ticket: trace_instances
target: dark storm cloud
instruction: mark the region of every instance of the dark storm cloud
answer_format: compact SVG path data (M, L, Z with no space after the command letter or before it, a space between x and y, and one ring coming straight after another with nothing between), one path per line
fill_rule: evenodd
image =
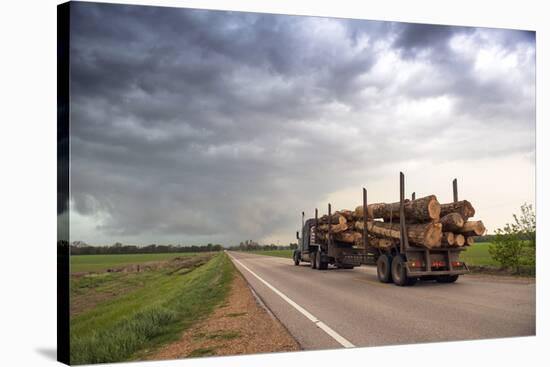
M402 25L398 26L397 37L394 43L394 47L403 51L406 56L410 57L424 50L429 50L444 51L453 35L460 32L466 32L474 30L468 28L449 26L407 23L403 23Z
M337 19L87 3L72 4L71 73L72 199L76 211L96 226L97 237L142 242L222 242L230 245L240 240L266 238L276 233L292 233L299 212L345 185L363 181L376 170L378 152L385 151L385 163L394 163L417 154L420 160L424 148L399 149L394 140L434 131L441 137L446 126L437 124L393 130L389 122L398 103L449 95L468 108L457 112L457 116L472 114L479 118L492 105L492 117L514 112L504 105L519 96L510 85L478 79L471 60L454 54L448 42L458 34L474 35L476 29ZM403 79L399 73L378 73L383 56L393 52L412 62L425 63L434 69ZM499 43L511 50L530 39L513 33L516 40L504 36ZM358 166L372 166L371 173L357 172ZM442 149L434 138L434 150ZM528 144L517 149L533 149ZM93 243L95 238L79 238Z

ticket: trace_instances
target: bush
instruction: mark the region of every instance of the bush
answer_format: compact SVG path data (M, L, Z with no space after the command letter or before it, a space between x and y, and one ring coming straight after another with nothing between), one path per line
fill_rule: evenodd
M527 267L530 271L534 270L536 261L536 224L535 215L532 206L525 204L521 206L521 216L513 215L514 223L508 223L502 228L496 230L496 234L489 248L489 252L492 258L498 262L502 267L511 268L519 275L522 267Z

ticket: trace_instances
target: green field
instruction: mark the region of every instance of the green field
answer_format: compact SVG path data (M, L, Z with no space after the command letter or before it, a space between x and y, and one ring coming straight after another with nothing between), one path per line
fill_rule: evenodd
M484 266L498 266L497 262L490 257L488 250L490 243L486 242L482 243L476 243L461 253L461 259L469 265ZM288 258L292 258L293 250L267 250L263 251L250 251L255 254L272 256Z
M490 242L480 242L473 245L469 247L461 253L461 259L469 265L480 266L486 266L497 267L500 265L493 259L492 259L489 253L489 248Z
M103 271L110 268L122 267L126 265L135 264L142 264L147 262L168 260L178 257L193 256L198 254L196 253L155 253L151 254L139 254L93 255L72 255L70 259L71 261L71 272L84 272Z
M173 259L152 270L128 273L92 273L81 276L76 274L71 277L71 311L75 310L71 318L71 364L107 363L139 359L154 350L158 346L178 339L182 331L211 313L215 306L221 303L228 293L234 268L228 257L224 253L191 255L170 254L180 259ZM116 255L117 261L113 258L105 259L101 257L99 263L108 263L110 267L129 264L134 255L122 257ZM151 256L145 255L146 260L139 256L138 260L151 261ZM153 261L160 260L160 256L152 256Z

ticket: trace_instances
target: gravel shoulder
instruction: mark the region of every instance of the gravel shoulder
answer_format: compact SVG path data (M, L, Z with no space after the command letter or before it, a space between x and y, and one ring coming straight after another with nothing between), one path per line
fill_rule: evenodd
M146 358L152 360L187 358L206 356L216 356L294 351L301 350L300 346L281 323L261 305L238 270L235 271L230 293L226 301L222 304L208 317L183 333L180 340L162 347L153 354Z

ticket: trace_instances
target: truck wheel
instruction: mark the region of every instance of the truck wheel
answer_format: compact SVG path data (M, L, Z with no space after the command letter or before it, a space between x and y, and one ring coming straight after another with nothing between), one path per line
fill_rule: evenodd
M294 265L297 266L300 264L300 256L298 252L294 252L294 257L293 255L294 261Z
M418 279L408 277L406 273L405 263L404 259L402 255L397 255L393 260L391 266L391 271L394 284L401 286L405 286L414 285Z
M326 270L328 267L328 262L322 260L321 252L317 252L317 257L316 255L317 263L317 269L320 270Z
M385 283L389 283L392 281L391 268L392 258L391 256L386 254L381 254L383 255L380 255L377 261L377 275L380 282Z
M459 276L460 275L441 275L436 278L436 282L441 283L452 283L456 282Z
M320 270L321 270L321 252L317 251L315 254L315 269Z
M314 253L310 253L310 266L312 269L316 269L316 264L317 252L312 252Z
M328 267L328 262L324 262L322 259L322 253L318 251L317 253L316 251L315 264L316 269L321 270L326 270Z

